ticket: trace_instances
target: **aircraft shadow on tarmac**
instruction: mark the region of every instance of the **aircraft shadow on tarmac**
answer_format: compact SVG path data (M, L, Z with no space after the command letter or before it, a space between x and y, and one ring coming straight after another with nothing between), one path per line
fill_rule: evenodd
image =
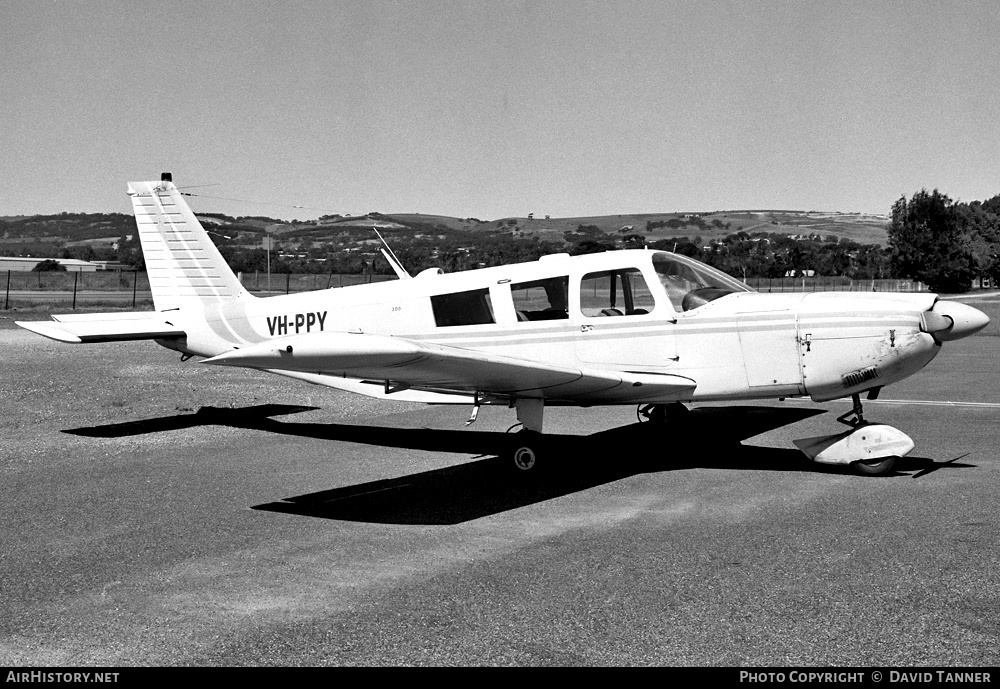
M824 410L743 406L694 408L684 420L684 438L664 434L662 427L652 423L637 423L584 436L550 434L540 454L539 465L528 474L514 470L512 461L504 456L514 438L507 433L393 428L375 426L277 421L269 417L313 410L317 408L287 405L260 405L235 409L203 407L198 412L95 427L72 429L63 432L90 437L121 437L189 428L202 425L223 425L294 436L431 451L479 455L474 461L411 475L311 493L253 507L253 509L329 519L375 523L438 525L455 524L533 504L643 473L699 468L828 473L850 472L850 468L811 463L796 450L741 445L744 439L820 414ZM906 457L898 460L894 476L922 477L943 467L955 468L974 466L956 463L961 456L943 463L925 458Z

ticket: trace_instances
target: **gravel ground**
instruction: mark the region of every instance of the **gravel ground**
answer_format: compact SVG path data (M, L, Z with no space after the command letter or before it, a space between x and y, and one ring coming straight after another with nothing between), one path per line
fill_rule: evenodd
M909 432L918 447L891 478L866 478L808 463L792 448L791 439L833 432L847 403L769 405L782 409L828 411L748 440L742 449L710 443L712 424L652 435L634 427L634 408L548 411L547 430L562 437L549 457L549 470L533 482L518 481L493 454L513 412L488 407L468 430L461 426L468 409L377 402L257 373L204 366L148 342L69 347L33 335L0 320L0 529L0 665L474 665L995 666L1000 660L1000 518L995 507L1000 479L998 409L869 403L868 416ZM996 337L975 337L951 345L919 375L882 393L885 399L1000 402ZM268 420L266 404L308 408ZM697 418L723 421L706 407ZM197 414L207 406L230 411Z

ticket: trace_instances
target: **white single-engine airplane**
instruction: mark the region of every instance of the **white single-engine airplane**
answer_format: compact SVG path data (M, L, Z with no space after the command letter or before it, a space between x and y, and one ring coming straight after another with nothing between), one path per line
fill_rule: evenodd
M513 406L524 430L513 435L509 451L516 469L531 470L542 448L543 409L547 405L639 405L641 416L660 422L677 419L683 403L807 396L818 402L851 396L854 409L838 419L851 427L844 433L794 442L815 462L853 465L864 474L884 474L914 443L897 428L863 421L860 393L876 396L881 388L916 373L937 355L942 343L972 335L990 322L979 310L926 293L756 293L738 280L692 259L662 251L628 250L578 256L550 255L533 262L447 274L433 268L411 278L389 252L384 252L400 280L257 299L242 287L166 172L160 181L131 182L129 188L156 311L53 316L54 322L18 322L23 327L61 342L82 343L148 339L209 364L246 367L379 398L473 405L473 419L482 403Z

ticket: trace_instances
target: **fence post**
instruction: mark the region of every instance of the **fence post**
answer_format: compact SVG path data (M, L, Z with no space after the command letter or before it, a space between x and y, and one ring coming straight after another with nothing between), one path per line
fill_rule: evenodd
M76 306L78 280L80 272L75 270L74 275L74 285L73 292L72 309L75 310Z
M4 309L8 311L9 305L9 296L11 276L11 270L8 270L6 289L5 300L5 304Z
M137 279L138 269L133 271L134 277L133 284L132 307L134 310L136 303Z

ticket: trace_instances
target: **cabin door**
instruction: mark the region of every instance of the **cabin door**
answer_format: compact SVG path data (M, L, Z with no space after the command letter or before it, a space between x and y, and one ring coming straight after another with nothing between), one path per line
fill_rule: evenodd
M661 316L640 270L636 268L625 268L585 274L580 283L578 321L580 329L576 336L576 350L579 360L585 364L600 364L633 371L663 369L676 364L677 358L672 309L667 305L661 305L659 310L666 312Z

